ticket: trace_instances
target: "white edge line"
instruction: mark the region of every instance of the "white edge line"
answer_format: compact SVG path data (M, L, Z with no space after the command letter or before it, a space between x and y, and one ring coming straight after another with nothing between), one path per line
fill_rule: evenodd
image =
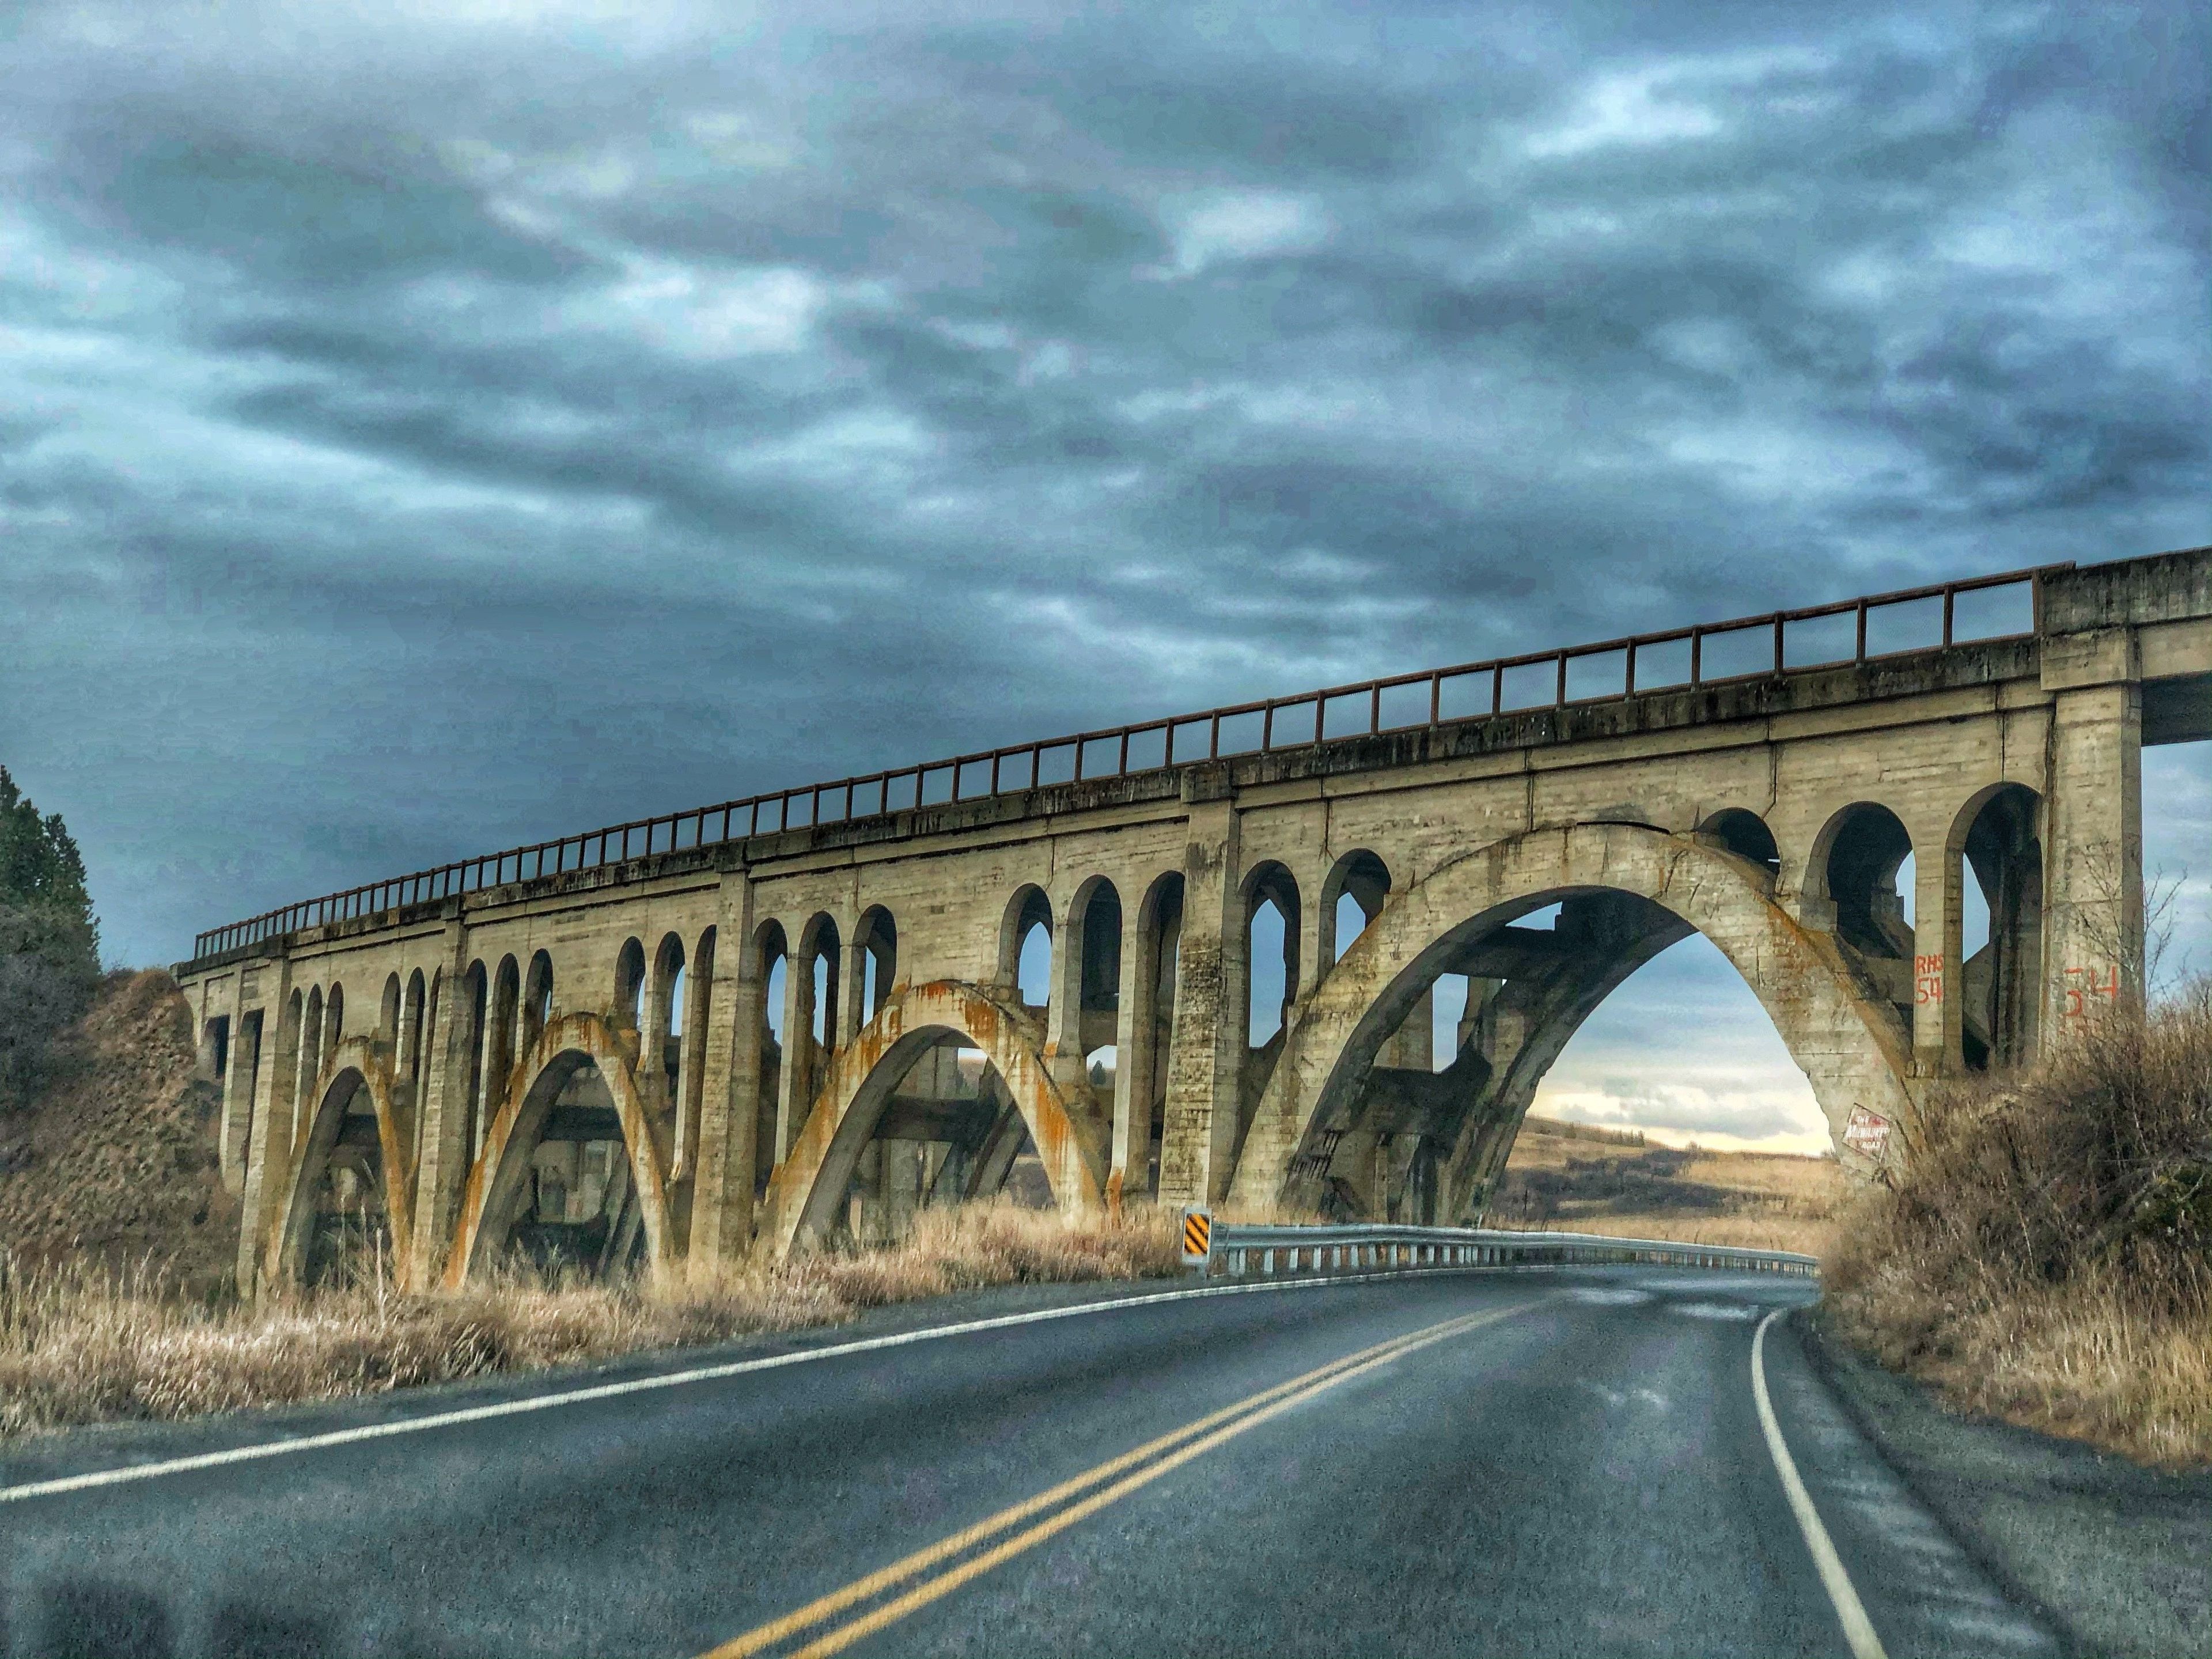
M118 1485L687 1385L931 1340L1143 1305L1237 1294L1501 1271L1496 1265L1425 1268L1410 1273L1344 1274L1196 1288L1109 1298L1068 1307L1032 1310L580 1389L179 1457L0 1487L0 1503L9 1503ZM343 1405L349 1397L341 1397L319 1404Z
M1763 1364L1763 1348L1768 1328L1790 1310L1785 1308L1769 1312L1757 1328L1752 1348L1751 1367L1755 1403L1765 1438L1796 1521L1824 1586L1839 1619L1854 1659L1887 1659L1886 1653L1795 1465L1771 1405Z

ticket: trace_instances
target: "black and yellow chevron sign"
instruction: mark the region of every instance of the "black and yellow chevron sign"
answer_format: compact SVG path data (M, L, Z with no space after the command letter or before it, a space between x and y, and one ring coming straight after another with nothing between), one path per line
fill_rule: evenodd
M1209 1257L1212 1222L1210 1212L1191 1208L1183 1212L1183 1255L1186 1262L1202 1261Z

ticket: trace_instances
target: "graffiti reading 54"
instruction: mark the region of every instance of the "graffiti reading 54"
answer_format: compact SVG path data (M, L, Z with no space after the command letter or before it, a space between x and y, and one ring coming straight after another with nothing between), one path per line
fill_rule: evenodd
M1915 1000L1917 1005L1940 1003L1943 999L1942 975L1945 957L1941 953L1916 956L1914 959L1915 987Z
M2086 966L2069 966L2065 969L2064 1017L2070 1019L2082 1018L2088 1011L2090 998L2103 998L2107 1003L2117 1004L2118 995L2117 964L2106 963Z

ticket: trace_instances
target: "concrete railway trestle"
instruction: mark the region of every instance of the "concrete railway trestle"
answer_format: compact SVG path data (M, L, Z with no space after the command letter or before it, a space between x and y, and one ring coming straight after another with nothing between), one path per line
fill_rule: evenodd
M2024 1061L2074 1023L2142 994L2141 747L2212 736L2212 548L2087 566L2067 565L1336 689L965 757L590 832L334 894L204 934L178 970L221 1093L223 1178L243 1196L240 1286L325 1275L374 1241L406 1284L456 1283L512 1250L581 1265L683 1272L830 1237L893 1237L921 1206L1015 1187L1070 1215L1132 1200L1296 1203L1347 1219L1451 1224L1480 1215L1540 1079L1580 1024L1636 966L1695 928L1728 956L1776 1024L1852 1168L1889 1155L1882 1136L1935 1079ZM1439 1052L1432 1000L1446 975L1464 981L1465 1012ZM1254 1007L1255 945L1283 956L1280 1006ZM1970 880L1985 902L1988 942L1962 953ZM1025 1000L1020 964L1041 929L1050 967ZM1911 922L1897 881L1911 860Z

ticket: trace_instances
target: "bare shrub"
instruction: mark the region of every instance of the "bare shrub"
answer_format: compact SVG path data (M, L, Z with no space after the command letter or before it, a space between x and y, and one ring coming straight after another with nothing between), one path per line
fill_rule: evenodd
M905 1243L880 1251L805 1255L785 1263L740 1262L702 1280L550 1284L516 1272L453 1295L402 1295L374 1271L341 1289L277 1297L253 1309L191 1301L149 1267L116 1276L88 1267L21 1273L0 1261L0 1437L114 1419L169 1420L251 1407L330 1399L725 1340L744 1334L837 1323L869 1307L987 1285L1145 1278L1178 1271L1179 1248L1170 1215L1139 1209L1123 1221L1066 1227L1055 1215L991 1204L924 1213Z
M1961 1084L1935 1097L1906 1130L1907 1162L1887 1186L1871 1189L1854 1206L1827 1273L1828 1297L1844 1334L1889 1365L1929 1377L1963 1406L2083 1437L2153 1462L2212 1462L2212 981L2198 981L2145 1017L2120 1012L2093 1023L2023 1079Z

